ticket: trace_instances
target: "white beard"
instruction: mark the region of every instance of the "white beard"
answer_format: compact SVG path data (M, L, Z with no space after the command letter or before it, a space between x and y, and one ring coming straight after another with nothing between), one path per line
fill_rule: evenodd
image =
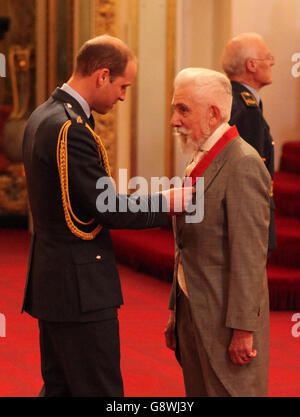
M181 152L186 155L195 152L197 145L192 139L191 132L183 128L175 128L174 130L174 134L178 141L180 145Z
M183 128L174 128L174 134L177 138L178 142L179 140L181 150L183 154L190 154L195 152L199 150L203 144L210 135L209 131L202 137L200 142L196 142L192 139L191 132Z

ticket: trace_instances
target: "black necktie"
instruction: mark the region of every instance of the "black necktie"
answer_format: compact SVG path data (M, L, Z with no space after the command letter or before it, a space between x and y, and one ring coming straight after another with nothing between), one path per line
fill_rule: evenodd
M94 130L95 126L95 123L93 115L91 114L88 120L89 120L89 123L93 130Z

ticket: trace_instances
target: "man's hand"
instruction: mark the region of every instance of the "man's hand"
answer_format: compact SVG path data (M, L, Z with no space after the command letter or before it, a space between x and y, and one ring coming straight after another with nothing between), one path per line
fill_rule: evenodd
M174 188L162 191L162 193L165 197L167 201L167 207L169 215L177 215L182 213L186 210L190 203L193 195L195 191L195 187L183 187L181 188Z
M248 364L255 358L257 354L257 350L252 350L253 346L253 333L249 331L234 329L232 338L229 347L229 351L230 357L233 363L239 365L243 365Z
M174 311L171 311L169 317L169 319L167 325L165 329L165 336L166 346L170 349L174 351L175 351L176 347L175 328L175 320Z

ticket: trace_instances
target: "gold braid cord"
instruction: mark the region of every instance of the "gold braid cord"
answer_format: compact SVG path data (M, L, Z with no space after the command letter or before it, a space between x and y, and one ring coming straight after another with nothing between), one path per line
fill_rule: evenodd
M71 206L69 192L68 169L68 161L67 140L68 130L71 124L71 120L67 120L63 125L59 133L57 147L57 162L61 187L63 208L67 225L72 233L84 240L93 240L101 230L103 226L99 225L90 232L85 232L81 230L74 224L73 219L78 223L84 225L91 225L96 220L92 219L87 222L83 222L76 217ZM104 167L108 175L111 176L108 158L105 148L100 138L90 127L86 122L85 126L92 134L96 142L98 149L100 160L103 159Z

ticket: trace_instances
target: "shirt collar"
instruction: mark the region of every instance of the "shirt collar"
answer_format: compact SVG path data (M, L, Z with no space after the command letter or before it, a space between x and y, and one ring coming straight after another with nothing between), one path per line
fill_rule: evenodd
M73 97L81 106L83 109L88 119L90 117L91 113L90 107L86 100L75 90L67 84L65 82L61 88L63 90Z
M258 91L252 87L246 84L242 83L242 85L244 85L254 96L258 104L259 104L261 99L260 98Z
M209 151L215 144L223 135L229 128L230 130L230 125L227 123L222 123L212 134L204 143L201 148L202 151Z

